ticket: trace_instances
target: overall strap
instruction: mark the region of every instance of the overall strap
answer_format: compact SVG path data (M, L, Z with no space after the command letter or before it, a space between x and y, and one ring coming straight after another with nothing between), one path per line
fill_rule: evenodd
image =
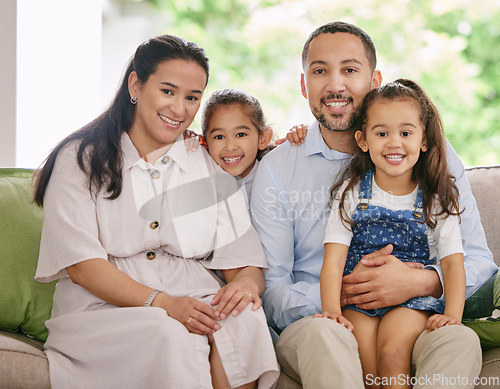
M368 206L369 201L372 197L372 189L373 169L368 169L361 178L359 186L359 196L358 196L360 208L362 210L366 210Z
M421 189L418 185L417 190L416 198L414 206L414 211L413 216L414 214L415 219L421 219L423 215L423 194Z

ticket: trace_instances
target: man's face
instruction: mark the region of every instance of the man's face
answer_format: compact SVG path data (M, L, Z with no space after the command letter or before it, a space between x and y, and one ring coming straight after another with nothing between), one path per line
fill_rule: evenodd
M378 71L372 73L364 47L361 39L351 33L324 33L319 35L311 41L308 51L305 72L301 79L302 95L308 99L311 111L322 127L335 132L344 132L351 129L355 115L360 107L365 96L371 89L380 85L381 79Z

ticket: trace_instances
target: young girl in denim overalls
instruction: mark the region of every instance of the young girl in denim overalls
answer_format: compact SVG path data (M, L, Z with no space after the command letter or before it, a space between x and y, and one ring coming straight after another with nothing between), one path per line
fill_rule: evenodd
M373 90L366 97L360 112L360 129L354 134L359 148L346 173L350 178L332 188L333 204L326 232L324 261L321 273L321 296L323 313L315 316L335 320L352 332L358 342L360 358L367 387L410 387L411 381L410 359L414 343L423 330L431 331L445 325L460 324L465 298L465 275L459 223L458 193L447 167L442 126L437 110L420 87L411 81L400 79L387 85ZM392 254L402 261L430 266L440 264L442 270L446 303L431 296L411 299L400 306L369 310L364 310L352 305L341 307L341 291L342 277L354 271L363 271L363 264L359 262L364 256L390 244L393 248Z

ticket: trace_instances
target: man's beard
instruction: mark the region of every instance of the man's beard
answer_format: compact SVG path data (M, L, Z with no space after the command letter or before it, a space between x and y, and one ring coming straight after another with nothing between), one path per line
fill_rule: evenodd
M344 115L330 114L330 121L327 120L327 116L322 112L320 108L315 107L311 110L314 116L323 127L330 131L335 132L344 132L348 131L352 129L359 111L359 108L354 110L348 118L343 121L342 119ZM320 107L324 105L323 99L321 99L321 105ZM328 96L328 98L333 98L333 96ZM352 105L352 99L350 99L351 103Z
M334 123L328 122L324 114L322 113L313 113L315 117L322 126L328 130L332 132L346 132L352 129L355 119L355 113L353 112L350 116L347 121L343 122ZM341 115L331 115L332 118L336 118L340 120Z

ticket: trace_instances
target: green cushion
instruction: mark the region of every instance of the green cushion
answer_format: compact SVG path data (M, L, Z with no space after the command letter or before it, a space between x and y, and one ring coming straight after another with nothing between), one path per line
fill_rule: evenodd
M50 316L55 282L43 284L34 280L37 263L43 217L43 210L37 206L31 203L31 188L32 170L11 168L0 168L0 329L11 331L21 331L27 335L41 341L45 341L47 337L47 330L44 323Z
M473 329L478 335L480 339L483 350L484 349L500 346L500 271L493 276L466 301L464 311L463 320L463 324Z

